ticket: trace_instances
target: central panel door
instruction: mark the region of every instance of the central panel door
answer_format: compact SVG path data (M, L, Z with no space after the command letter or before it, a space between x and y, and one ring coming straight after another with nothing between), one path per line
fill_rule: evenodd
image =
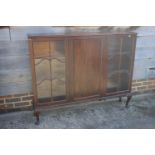
M100 75L101 57L101 40L99 39L78 39L73 41L73 49L74 66L73 85L73 95L75 100L77 99L88 98L92 97L99 96L100 79Z

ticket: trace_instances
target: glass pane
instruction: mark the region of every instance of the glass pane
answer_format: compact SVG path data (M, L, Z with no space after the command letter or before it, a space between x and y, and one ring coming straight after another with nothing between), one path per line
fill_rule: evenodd
M66 83L65 66L65 58L64 45L64 41L54 41L56 42L51 42L52 46L54 47L53 50L53 58L51 62L52 74L51 72L52 76L52 97L54 101L63 100L65 99L66 93L66 88L65 81Z
M108 78L107 89L107 93L112 93L114 92L128 90L129 74L131 60L132 44L132 39L130 35L120 36L113 36L112 34L112 36L108 38L108 63Z
M49 80L46 80L42 81L39 85L38 83L37 88L38 98L50 98L51 96L51 81Z
M123 39L122 52L124 53L128 52L126 53L130 53L132 50L132 39L131 35L125 35L124 34Z
M52 101L64 100L66 95L65 74L65 56L64 45L64 41L53 41L49 42L34 42L33 46L34 50L34 54L37 59L35 59L35 67L36 75L37 87L38 99L39 103L47 102ZM46 55L46 59L45 57Z
M110 93L118 91L119 85L118 81L119 77L120 58L121 46L121 38L116 35L112 35L108 37L108 78L107 89L107 93Z
M37 57L49 56L49 51L50 47L49 46L49 42L34 42L33 45L34 52L34 56Z
M40 57L36 59L35 60L35 67L36 75L37 87L38 99L39 103L47 102L52 101L64 100L66 96L66 87L65 82L66 84L65 71L65 56L64 45L64 41L53 41L49 42L35 42L34 45L34 53L36 57ZM46 55L46 59L45 57Z
M58 57L64 57L65 56L64 49L64 41L57 41L55 45L55 52Z
M129 89L129 85L130 69L131 63L132 59L131 61L132 51L132 39L131 35L124 35L122 38L123 42L122 46L122 50L121 55L122 53L121 59L120 72L119 87L119 91L129 90L127 89Z
M36 73L37 89L38 99L39 103L46 102L47 102L51 101L51 88L50 73L50 61L46 59L35 59L35 69Z
M122 56L121 61L121 65L120 69L123 70L129 71L130 67L131 59L131 55L125 54L123 55Z
M114 73L112 72L118 70L119 66L120 56L119 54L116 55L109 55L108 60L109 64L108 65L108 70L111 72L109 73Z
M56 79L54 78L58 79L65 80L65 64L64 59L56 60L58 59L53 59L52 62L52 79Z
M51 42L50 43L50 52L51 56L56 57L65 57L64 48L64 41L54 41L56 42L53 41Z
M52 94L53 98L55 98L59 99L59 95L61 98L61 96L65 96L66 93L65 88L65 64L62 60L60 61L59 61L55 59L53 59L52 62L52 80L53 78L52 85Z
M60 100L65 99L66 90L65 89L65 82L57 79L53 79L55 80L52 80L52 94L53 100Z
M107 90L108 93L115 92L118 90L119 84L118 82L119 72L115 72L111 74L108 76Z
M119 87L119 91L128 90L129 82L129 76L128 72L127 72L123 71L125 72L120 73L120 80Z
M117 53L120 52L121 41L120 37L119 37L116 35L111 35L113 36L109 36L108 39L108 47L109 55L111 55L112 53L112 55Z
M35 67L36 77L37 83L39 83L43 80L48 79L50 79L50 61L47 59L35 59Z

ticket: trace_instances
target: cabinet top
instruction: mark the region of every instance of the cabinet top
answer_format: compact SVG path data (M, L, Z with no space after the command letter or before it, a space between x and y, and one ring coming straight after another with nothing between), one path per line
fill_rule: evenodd
M52 33L48 34L50 33L46 34L45 33L43 34L29 34L28 37L29 39L42 38L46 38L61 37L87 37L96 36L100 36L115 35L137 35L137 33L133 32L122 32L118 33L120 32L112 33L111 31L111 33L95 32L72 32L70 33Z

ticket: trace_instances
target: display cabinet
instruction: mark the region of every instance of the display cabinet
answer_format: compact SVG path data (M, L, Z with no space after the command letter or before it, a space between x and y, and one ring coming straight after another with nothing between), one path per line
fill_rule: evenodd
M120 101L123 96L127 97L126 105L127 107L132 95L131 90L132 78L134 61L136 40L136 33L111 33L107 34L97 33L85 33L81 34L77 33L70 34L44 35L29 35L29 42L30 54L32 70L32 80L34 100L34 107L35 113L37 120L37 125L39 122L39 115L40 111L51 108L55 106L59 106L83 102L91 100L99 100L106 99L114 97L118 97Z

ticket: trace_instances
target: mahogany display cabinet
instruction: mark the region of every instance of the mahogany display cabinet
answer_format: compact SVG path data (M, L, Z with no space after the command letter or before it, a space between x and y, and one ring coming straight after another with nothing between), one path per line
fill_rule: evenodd
M132 96L131 91L132 78L135 53L136 39L136 33L90 33L73 33L71 34L45 35L29 35L29 45L31 62L32 70L32 79L34 99L34 106L35 114L37 121L37 125L39 122L39 117L40 111L51 108L51 107L83 102L91 100L99 100L117 97L121 102L121 98L127 96L126 105L127 106Z

